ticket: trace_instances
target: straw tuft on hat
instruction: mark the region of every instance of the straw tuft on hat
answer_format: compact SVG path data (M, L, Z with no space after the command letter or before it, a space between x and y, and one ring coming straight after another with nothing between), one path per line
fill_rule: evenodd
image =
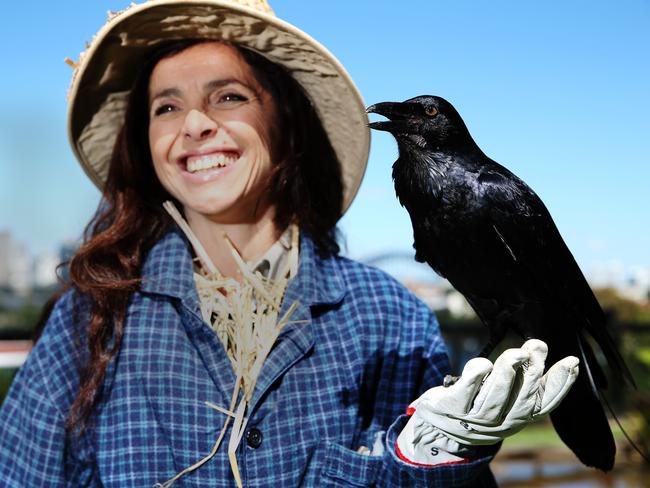
M266 0L150 0L142 4L133 3L121 12L109 12L108 21L94 37L92 42L76 63L66 59L74 68L69 94L68 117L68 134L75 155L92 182L101 189L105 182L116 137L123 123L130 90L139 69L153 47L164 41L187 38L229 41L250 49L285 67L300 84L315 107L341 165L344 189L343 210L347 209L356 194L366 168L370 137L363 100L346 70L330 52L307 34L276 17Z

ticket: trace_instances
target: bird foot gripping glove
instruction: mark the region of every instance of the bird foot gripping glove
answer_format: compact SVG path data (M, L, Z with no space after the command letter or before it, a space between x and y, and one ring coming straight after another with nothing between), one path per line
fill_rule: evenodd
M410 405L407 412L411 417L397 439L397 452L401 459L412 464L433 466L448 463L462 462L471 451L470 446L494 444L519 431L529 423L548 413L558 406L578 376L578 359L571 355L559 361L543 374L547 350L546 343L533 339L528 341L520 348L506 350L493 364L487 358L474 358L467 363L461 376L456 383L447 387L441 386L430 389Z

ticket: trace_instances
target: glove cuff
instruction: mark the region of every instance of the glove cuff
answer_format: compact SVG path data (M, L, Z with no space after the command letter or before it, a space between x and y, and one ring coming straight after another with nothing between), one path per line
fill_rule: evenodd
M455 464L471 463L471 459L460 456L462 455L453 454L440 446L440 442L436 442L429 439L422 439L415 443L415 425L416 421L414 417L411 417L406 424L397 438L395 445L396 454L402 461L415 466L426 467L430 467ZM448 439L439 438L438 441L447 441L444 445L453 444L460 448L455 442Z
M442 450L436 450L439 452L435 457L435 461L431 459L434 456L427 456L417 455L418 453L409 454L411 457L417 459L417 460L412 459L401 451L398 440L396 441L395 448L397 456L403 461L411 465L421 467L433 467L468 463L472 461L467 458L462 458Z

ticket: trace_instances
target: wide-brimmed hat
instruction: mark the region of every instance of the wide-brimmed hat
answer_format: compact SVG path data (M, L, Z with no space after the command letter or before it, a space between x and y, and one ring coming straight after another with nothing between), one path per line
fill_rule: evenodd
M71 62L75 69L69 93L68 132L73 151L88 176L101 189L105 182L116 136L123 123L130 90L137 74L151 50L159 43L176 39L210 39L228 41L250 49L285 67L301 85L313 104L341 164L344 189L343 210L347 209L356 194L366 168L370 137L363 100L346 70L328 50L308 35L290 24L277 18L265 0L150 0L142 4L133 4L121 12L109 13L109 20L94 37L92 42L76 63Z

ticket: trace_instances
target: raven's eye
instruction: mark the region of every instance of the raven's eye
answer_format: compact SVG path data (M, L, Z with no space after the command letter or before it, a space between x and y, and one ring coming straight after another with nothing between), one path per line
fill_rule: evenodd
M427 107L425 110L425 114L429 116L434 116L438 114L438 110L435 107L431 106L432 107Z

